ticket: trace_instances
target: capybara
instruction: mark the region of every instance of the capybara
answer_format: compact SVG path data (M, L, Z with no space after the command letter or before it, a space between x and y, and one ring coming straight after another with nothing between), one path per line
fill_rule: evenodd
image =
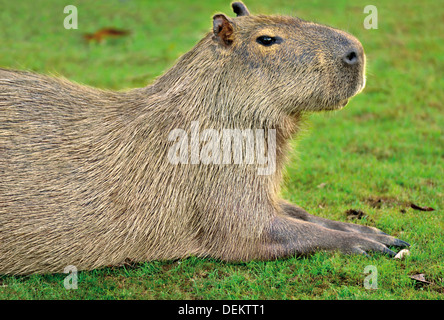
M365 54L360 42L350 34L333 28L287 16L252 15L243 3L231 4L237 17L215 14L211 31L167 71L147 87L116 92L92 88L63 79L21 71L0 69L0 274L59 273L70 264L81 270L121 264L129 260L134 262L183 258L189 256L209 256L228 261L265 260L312 253L318 250L338 250L345 253L383 252L394 255L388 246L403 247L409 245L372 227L332 221L314 216L279 197L279 188L290 141L298 131L303 116L308 112L340 109L365 86ZM237 147L232 150L226 147L231 143Z

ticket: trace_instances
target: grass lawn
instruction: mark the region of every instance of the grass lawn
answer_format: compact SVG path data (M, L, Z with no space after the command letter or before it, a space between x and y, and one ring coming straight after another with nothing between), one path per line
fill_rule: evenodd
M0 299L444 299L444 293L444 135L444 10L441 2L432 0L372 1L378 10L378 29L364 29L363 22L366 16L363 11L368 1L244 0L252 13L289 14L349 31L360 39L366 51L368 61L366 90L351 101L345 109L337 112L313 114L309 117L304 132L294 143L294 150L285 177L282 192L283 197L322 217L374 226L411 244L411 255L401 262L375 253L370 258L321 252L309 257L263 262L227 263L212 259L189 258L177 261L149 262L130 266L107 268L78 274L78 290L66 290L63 286L66 275L0 276ZM224 12L232 16L229 0L201 1L186 0L178 1L116 0L86 1L30 0L17 1L0 0L0 67L32 70L37 72L58 75L89 85L119 90L144 86L173 64L178 57L190 49L211 27L211 16L217 12ZM132 31L129 36L107 40L102 43L86 43L81 36L103 27L112 27ZM74 4L78 10L78 30L64 30L64 5ZM369 264L377 268L377 289L365 289L365 269ZM346 213L348 209L362 210L364 216L350 220ZM435 211L422 211L411 208L411 203L421 206L432 207ZM427 284L410 278L423 273Z

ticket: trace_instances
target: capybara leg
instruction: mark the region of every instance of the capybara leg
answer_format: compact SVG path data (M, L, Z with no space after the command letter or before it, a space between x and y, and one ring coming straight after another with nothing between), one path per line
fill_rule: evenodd
M293 255L303 255L312 253L321 250L337 250L348 254L353 253L366 254L367 251L380 252L393 256L396 254L386 246L404 247L409 245L405 242L390 236L381 234L368 234L344 231L329 229L318 224L284 216L276 216L271 223L263 238L263 251L264 257L277 258Z
M354 232L366 234L374 234L387 235L384 232L374 227L366 226L343 222L335 221L315 216L308 213L304 210L290 203L286 202L281 202L281 208L288 216L305 221L317 224L326 228L336 230L348 232Z

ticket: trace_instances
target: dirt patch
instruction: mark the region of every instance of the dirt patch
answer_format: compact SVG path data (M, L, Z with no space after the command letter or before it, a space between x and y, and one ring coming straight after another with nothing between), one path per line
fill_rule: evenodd
M385 197L371 197L367 199L366 200L366 201L370 207L378 209L385 207L385 208L400 207L402 208L409 207L410 204L405 202L406 201L401 201L395 198Z
M368 213L363 212L365 211L353 209L350 209L345 212L347 219L355 219L359 220L368 215L366 214Z

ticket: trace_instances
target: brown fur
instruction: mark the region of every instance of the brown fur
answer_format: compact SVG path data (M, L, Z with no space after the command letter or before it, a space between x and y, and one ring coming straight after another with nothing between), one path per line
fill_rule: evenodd
M127 258L136 261L182 258L190 255L211 256L227 260L269 259L321 250L340 250L346 252L382 251L392 253L384 246L406 244L375 229L313 217L301 209L279 199L278 193L288 142L297 131L303 112L337 109L364 87L364 52L358 40L342 31L294 18L281 16L252 16L242 3L235 3L237 18L228 18L222 14L214 16L213 29L193 49L180 58L174 66L150 86L125 92L99 90L60 79L20 71L0 70L0 274L19 274L61 272L68 264L84 270L123 263ZM191 121L199 121L200 128L276 129L277 168L273 175L258 176L255 165L171 164L167 159L168 150L174 142L168 141L168 134L175 128L189 129ZM255 41L261 35L280 36L284 42L266 47ZM341 59L350 49L355 50L359 61L354 65L345 65Z
M83 35L83 37L86 41L90 42L92 41L99 42L99 43L104 41L104 39L108 38L112 38L125 36L129 34L130 32L126 30L121 30L113 28L102 28L94 33L86 34Z

